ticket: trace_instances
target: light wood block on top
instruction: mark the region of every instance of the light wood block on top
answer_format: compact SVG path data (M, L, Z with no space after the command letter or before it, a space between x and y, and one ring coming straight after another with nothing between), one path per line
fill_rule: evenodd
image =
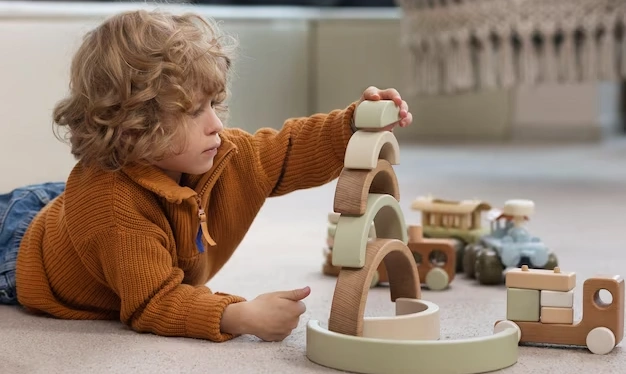
M524 264L521 268L513 269L507 272L505 280L506 287L514 288L557 291L568 291L573 290L576 284L576 274L573 272L561 272L557 266L554 270L530 269Z

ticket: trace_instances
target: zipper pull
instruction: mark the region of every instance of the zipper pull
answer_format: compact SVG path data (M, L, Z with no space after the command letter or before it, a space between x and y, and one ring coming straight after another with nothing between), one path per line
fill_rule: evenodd
M202 233L206 241L208 242L209 246L214 246L217 244L216 243L212 238L209 232L208 226L207 224L206 215L204 210L201 206L201 202L200 198L196 196L196 198L198 205L198 215L200 219L200 224Z

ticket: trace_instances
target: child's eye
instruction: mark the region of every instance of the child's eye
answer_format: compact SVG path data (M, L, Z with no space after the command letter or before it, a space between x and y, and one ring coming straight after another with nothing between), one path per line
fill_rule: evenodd
M204 108L200 107L197 111L192 114L193 117L197 117L203 113L204 109Z

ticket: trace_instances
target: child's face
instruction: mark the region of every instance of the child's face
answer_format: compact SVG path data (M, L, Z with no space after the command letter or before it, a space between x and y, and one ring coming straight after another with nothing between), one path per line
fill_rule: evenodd
M165 159L155 162L156 166L162 169L171 177L178 182L182 173L193 174L201 174L210 170L213 165L213 160L216 154L221 141L218 135L223 129L223 125L216 113L210 100L192 119L193 123L189 128L189 132L187 135L187 146L183 152Z

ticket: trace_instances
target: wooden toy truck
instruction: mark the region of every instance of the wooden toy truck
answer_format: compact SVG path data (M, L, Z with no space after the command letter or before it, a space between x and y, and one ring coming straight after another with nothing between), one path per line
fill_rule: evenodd
M518 329L518 339L520 343L530 343L585 346L594 354L608 354L623 339L624 329L624 308L625 288L624 279L619 276L597 276L585 280L583 287L583 317L578 323L573 322L573 293L576 283L575 273L562 273L558 267L553 270L530 269L525 265L506 274L507 300L507 320L497 321L494 328L495 333L511 327ZM612 301L608 303L602 301L599 294L602 289L611 293Z

